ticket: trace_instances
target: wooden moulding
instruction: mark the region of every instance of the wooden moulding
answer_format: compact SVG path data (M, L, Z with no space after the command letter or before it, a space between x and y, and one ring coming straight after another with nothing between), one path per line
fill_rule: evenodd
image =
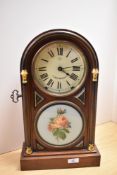
M88 151L83 149L84 150L70 150L70 154L68 150L66 151L60 151L59 154L55 152L52 152L52 155L51 152L45 152L45 155L44 152L36 153L31 154L26 156L25 149L24 145L22 150L20 162L21 164L21 170L35 170L50 169L54 169L71 168L88 167L92 167L101 165L100 164L100 157L101 157L99 152L96 146L95 144L95 150L92 152Z

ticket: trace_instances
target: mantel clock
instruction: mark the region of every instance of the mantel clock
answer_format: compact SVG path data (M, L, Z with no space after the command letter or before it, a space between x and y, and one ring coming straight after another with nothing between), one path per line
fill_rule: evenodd
M30 42L24 51L22 56L20 68L21 78L21 83L22 95L18 94L17 90L13 91L11 97L16 103L20 96L22 96L22 101L24 125L25 139L22 150L21 157L21 170L26 170L64 168L70 168L90 166L99 166L100 162L100 154L95 144L95 130L96 112L97 90L99 69L98 64L98 59L95 51L91 44L84 37L77 33L69 30L61 29L56 29L54 30L50 30L39 35Z

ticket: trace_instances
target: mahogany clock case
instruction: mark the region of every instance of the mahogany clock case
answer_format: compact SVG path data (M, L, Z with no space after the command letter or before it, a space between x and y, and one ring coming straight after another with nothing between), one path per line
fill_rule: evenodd
M97 96L98 76L92 74L95 72L92 70L99 70L98 59L95 51L92 45L84 37L77 33L69 30L61 29L56 29L54 30L50 30L39 35L32 40L25 49L21 59L20 72L25 69L27 72L27 80L24 84L23 80L23 76L21 75L22 101L23 113L24 125L25 139L22 150L21 157L21 170L47 169L62 168L84 167L87 166L100 166L100 154L95 144L95 132L96 110ZM71 93L64 96L55 95L50 93L46 93L40 88L36 84L33 79L32 70L32 62L34 57L38 50L48 43L55 41L67 41L72 43L82 51L85 56L87 65L87 70L86 77L84 81L81 86ZM64 103L75 107L80 113L82 117L83 121L83 129L79 137L72 142L61 146L50 144L40 139L39 135L36 128L36 123L39 115L44 106L53 105L51 104Z

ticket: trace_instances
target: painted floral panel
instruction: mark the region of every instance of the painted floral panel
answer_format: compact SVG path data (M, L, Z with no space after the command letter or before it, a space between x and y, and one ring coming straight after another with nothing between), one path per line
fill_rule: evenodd
M68 144L76 139L81 134L83 127L83 120L80 113L73 107L69 105L65 104L56 104L46 108L40 115L37 122L37 128L38 132L42 139L48 143L55 145L62 145Z
M70 131L69 129L71 128L71 124L68 119L66 115L65 116L66 110L67 109L63 109L63 111L60 107L60 109L57 109L57 113L56 117L50 118L50 121L48 125L48 129L51 133L52 131L53 136L56 137L57 140L62 139L62 140L66 139L67 135L67 133L68 135Z

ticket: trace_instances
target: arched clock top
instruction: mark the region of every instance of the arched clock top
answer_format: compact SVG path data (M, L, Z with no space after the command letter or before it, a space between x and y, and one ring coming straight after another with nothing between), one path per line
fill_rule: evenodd
M73 43L79 48L81 49L84 54L85 52L86 57L88 62L91 67L91 68L95 68L99 69L97 54L96 54L95 50L91 44L86 38L79 34L73 31L64 29L56 29L54 30L50 30L42 33L37 36L33 39L32 40L27 46L24 51L21 59L20 70L21 70L28 67L28 65L32 60L36 52L43 46L47 43L54 41L59 40L69 41Z

